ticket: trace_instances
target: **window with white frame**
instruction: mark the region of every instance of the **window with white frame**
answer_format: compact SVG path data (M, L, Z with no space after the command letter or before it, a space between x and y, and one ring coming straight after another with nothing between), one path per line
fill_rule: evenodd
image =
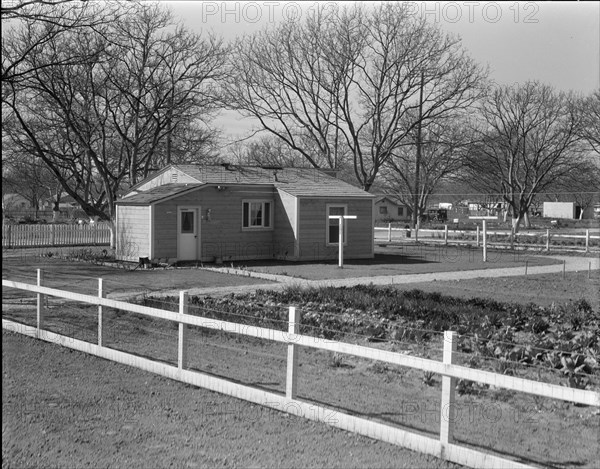
M243 220L242 225L243 229L268 229L272 227L272 201L258 200L249 200L247 201L243 201Z
M404 214L404 208L402 207L398 207L398 216L403 216Z
M379 213L385 215L389 214L388 213L388 209L387 206L380 206L379 209Z
M344 205L327 205L327 244L339 244L339 219L330 219L329 216L343 216L347 215L347 207ZM343 241L345 245L347 241L346 235L347 229L347 221L343 219Z

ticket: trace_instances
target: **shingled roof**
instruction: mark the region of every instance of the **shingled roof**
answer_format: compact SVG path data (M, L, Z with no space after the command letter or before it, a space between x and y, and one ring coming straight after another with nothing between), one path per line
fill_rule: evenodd
M153 203L173 196L180 195L188 191L194 190L204 186L204 184L167 184L159 186L118 200L117 203L121 205L148 205Z
M129 196L118 201L121 205L143 205L153 203L205 185L267 185L296 197L373 198L372 194L327 174L322 170L310 168L289 168L228 165L212 166L188 165L171 165L160 171L156 176L170 170L174 169L184 174L194 182L186 184L176 183L166 184Z

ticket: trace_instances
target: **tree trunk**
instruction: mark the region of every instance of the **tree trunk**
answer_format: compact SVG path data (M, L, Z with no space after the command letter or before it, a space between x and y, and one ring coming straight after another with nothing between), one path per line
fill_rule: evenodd
M110 235L110 247L113 249L117 248L116 247L116 226L114 222L115 221L111 219L108 223L109 223Z
M522 219L521 215L520 214L515 218L514 216L512 219L512 233L514 234L518 233L520 223Z

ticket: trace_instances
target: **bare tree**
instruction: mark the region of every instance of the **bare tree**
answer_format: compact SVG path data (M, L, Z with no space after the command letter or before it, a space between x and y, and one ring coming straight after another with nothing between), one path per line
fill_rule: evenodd
M231 107L259 120L262 129L278 137L304 156L312 166L338 167L348 160L356 179L365 190L369 190L382 166L416 129L418 123L441 118L469 106L479 97L486 72L466 55L458 39L445 34L438 28L413 15L406 4L388 3L372 8L357 6L332 9L326 5L304 22L286 23L240 40L232 57L232 79L227 88L227 101Z
M470 154L473 148L473 135L467 130L469 126L464 119L457 119L453 121L433 122L426 127L422 137L421 146L419 184L416 178L416 156L415 148L418 137L417 132L413 132L412 144L408 142L394 153L393 157L387 160L381 172L382 186L386 192L393 195L403 203L410 207L419 220L424 214L428 204L429 197L434 194L440 185L457 179L466 165Z
M34 73L40 67L47 67L48 63L33 63L27 59L32 54L39 54L61 35L78 28L91 29L104 25L127 11L131 4L123 1L111 1L103 3L100 8L90 2L75 0L44 0L40 1L16 0L12 2L2 2L1 12L2 26L2 64L1 77L3 98L12 91L12 85ZM89 49L87 57L80 54L72 56L62 55L60 59L62 65L79 63L97 52Z
M264 135L258 138L244 142L238 142L232 146L231 151L238 164L245 164L263 166L300 167L306 165L306 161L301 154L293 150L283 141L272 135Z
M576 97L571 94L556 91L549 86L536 82L528 82L522 85L498 87L481 106L483 125L478 131L480 138L476 153L469 161L471 185L481 192L501 194L512 215L513 232L517 232L521 222L526 216L537 194L547 189L553 182L566 176L572 171L576 173L581 169L584 161L579 133L581 122Z
M580 209L579 215L579 219L583 218L584 211L600 201L600 160L596 154L590 153L587 157L584 155L577 171L571 171L565 174L561 178L554 180L546 191L546 200L552 199L556 201L575 202ZM537 197L538 201L543 197Z
M580 110L582 114L582 122L580 134L582 137L598 155L597 158L600 157L600 89L597 89L589 96L582 99L579 104Z
M119 194L172 156L158 153L168 147L171 154L174 148L189 146L191 141L189 130L195 128L215 110L214 81L219 78L224 60L224 51L219 41L211 37L205 39L175 24L170 14L158 6L142 4L104 24L93 28L76 28L53 38L40 49L34 49L25 59L25 65L31 72L21 80L10 83L14 91L7 100L4 133L18 150L33 154L46 164L63 186L65 192L73 197L88 215L111 221L114 217L114 202ZM23 41L29 37L25 34L12 37ZM24 49L26 45L18 44L14 48ZM180 146L178 137L186 137Z
M47 167L33 155L29 154L15 154L12 150L7 150L3 155L2 165L3 163L2 185L12 192L19 195L27 200L35 211L35 218L37 218L42 202L52 200L55 207L59 205L62 192L62 186Z

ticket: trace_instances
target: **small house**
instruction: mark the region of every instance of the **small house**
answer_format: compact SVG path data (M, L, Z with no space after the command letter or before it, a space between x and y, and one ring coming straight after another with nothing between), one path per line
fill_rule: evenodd
M375 222L383 223L400 222L408 222L411 218L411 211L409 207L390 196L384 195L386 196L380 196L375 199Z
M374 196L318 169L270 167L254 167L225 164L218 166L170 165L136 185L116 203L116 259L138 262L142 257L150 260L219 262L237 260L278 259L305 261L336 259L338 253L340 221L329 216L350 215L357 219L343 219L342 230L345 259L374 258L373 207Z
M548 218L577 219L590 219L594 218L594 207L591 205L583 209L574 202L543 202L543 217Z

